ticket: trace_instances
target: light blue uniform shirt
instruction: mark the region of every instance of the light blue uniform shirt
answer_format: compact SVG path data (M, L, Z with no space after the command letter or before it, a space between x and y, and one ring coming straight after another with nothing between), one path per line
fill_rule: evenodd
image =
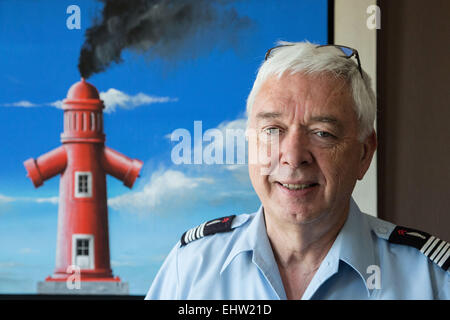
M450 299L450 275L416 248L406 245L390 243L386 241L396 225L362 213L352 198L349 215L331 248L312 279L303 295L302 299ZM158 273L145 299L287 299L280 275L266 231L263 207L255 213L238 215L233 219L231 231L207 236L180 247L180 242L172 249Z

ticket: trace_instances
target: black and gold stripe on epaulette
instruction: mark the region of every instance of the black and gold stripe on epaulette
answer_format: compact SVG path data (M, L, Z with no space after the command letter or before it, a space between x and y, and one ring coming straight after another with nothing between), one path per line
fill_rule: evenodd
M433 236L425 232L397 225L390 235L388 241L392 243L408 245L416 248L436 264L447 272L450 264L450 243Z

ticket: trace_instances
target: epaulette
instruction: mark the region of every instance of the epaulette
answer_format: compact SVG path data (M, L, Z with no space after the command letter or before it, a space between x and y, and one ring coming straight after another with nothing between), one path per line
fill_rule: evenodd
M232 215L230 216L224 217L208 221L194 228L190 229L184 233L181 237L181 247L193 241L205 237L203 236L211 235L217 233L230 231L232 226L232 222L236 215Z
M417 249L445 271L448 270L450 263L450 243L433 236L425 232L401 226L396 226L390 235L388 241L392 243L407 245L417 248Z

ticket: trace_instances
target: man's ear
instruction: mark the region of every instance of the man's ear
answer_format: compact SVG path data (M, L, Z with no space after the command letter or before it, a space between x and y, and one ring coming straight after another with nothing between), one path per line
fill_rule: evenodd
M360 169L358 175L358 180L362 180L365 174L370 166L373 156L377 147L377 139L376 134L374 129L370 135L363 141L362 145L362 149L360 161Z

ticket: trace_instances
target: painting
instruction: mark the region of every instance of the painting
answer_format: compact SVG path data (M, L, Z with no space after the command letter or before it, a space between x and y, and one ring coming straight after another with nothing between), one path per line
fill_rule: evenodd
M246 152L246 100L267 50L281 41L308 41L319 44L327 44L327 0L178 0L144 0L133 2L112 0L38 1L0 1L0 58L2 62L0 103L0 294L42 294L50 281L59 282L73 293L78 293L77 280L107 283L119 286L118 294L144 296L168 253L185 231L213 218L258 211L260 204L248 178Z

